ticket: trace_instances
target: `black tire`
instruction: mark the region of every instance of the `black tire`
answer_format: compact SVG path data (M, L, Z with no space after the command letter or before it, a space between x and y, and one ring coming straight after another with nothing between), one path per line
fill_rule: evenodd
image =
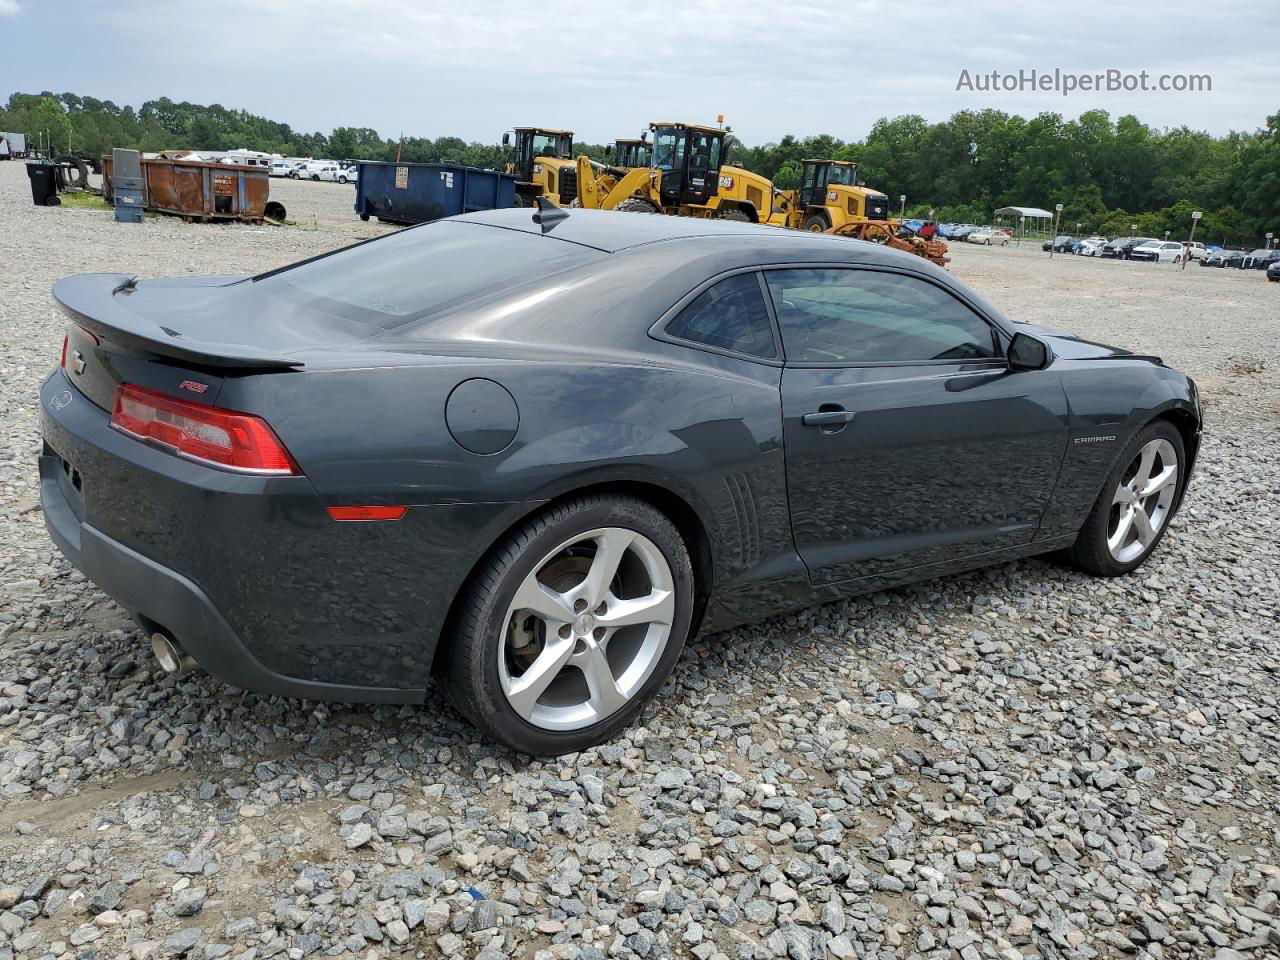
M1186 479L1187 462L1184 442L1178 429L1168 420L1160 419L1148 424L1137 432L1127 445L1108 474L1096 501L1082 526L1076 543L1065 551L1064 558L1073 566L1082 571L1096 576L1113 577L1124 575L1141 566L1159 545L1173 520L1181 500ZM1171 512L1153 540L1140 555L1127 562L1121 562L1112 556L1107 544L1112 502L1123 475L1143 446L1155 439L1167 440L1173 447L1178 460L1178 473Z
M532 198L525 194L517 192L514 198L514 202L513 206L517 208L530 208L536 205Z
M449 699L484 735L521 752L543 757L575 752L609 739L632 722L669 676L682 651L690 627L694 597L693 572L687 549L674 524L662 513L643 501L620 495L591 495L567 501L534 517L493 550L470 581L449 635L443 637L436 672ZM676 598L675 612L667 645L648 680L623 707L592 726L566 731L548 730L532 725L513 709L502 690L498 665L503 646L495 639L506 636L508 608L517 588L549 552L571 537L605 526L621 527L642 533L659 549L671 570Z
M825 214L815 213L806 217L803 222L803 228L805 231L818 233L824 232L830 228L830 224Z
M45 206L52 207L61 206L61 199L55 194L51 194L45 198L44 203Z
M348 179L345 175L340 175L338 178L338 182L342 184L346 184L350 181Z
M320 182L320 177L317 175L319 174L315 174L311 176L311 180L314 182Z
M750 216L740 209L733 208L723 209L717 212L717 219L738 222L752 222Z
M639 197L628 197L616 205L615 210L622 212L632 212L654 214L660 212L653 203L646 199Z

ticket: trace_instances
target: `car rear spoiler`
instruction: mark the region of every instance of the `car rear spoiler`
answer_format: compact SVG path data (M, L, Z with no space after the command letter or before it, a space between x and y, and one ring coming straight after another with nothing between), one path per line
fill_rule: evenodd
M120 301L134 289L136 278L127 274L76 274L56 280L53 289L54 299L65 314L78 326L121 345L200 366L223 368L278 370L301 368L304 362L251 345L219 342L194 338L134 312Z

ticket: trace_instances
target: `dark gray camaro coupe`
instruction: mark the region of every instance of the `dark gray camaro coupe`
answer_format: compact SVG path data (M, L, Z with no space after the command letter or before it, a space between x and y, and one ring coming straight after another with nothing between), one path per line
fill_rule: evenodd
M1122 575L1147 559L1177 510L1198 449L1201 417L1194 383L1157 360L1010 321L981 297L921 259L857 241L733 223L613 213L510 210L448 219L402 231L256 277L135 280L127 275L78 275L59 281L53 293L70 320L62 364L43 385L42 501L49 531L66 556L141 622L167 670L192 661L236 686L296 697L421 703L433 671L451 700L488 735L532 754L566 753L607 738L631 721L668 676L688 637L829 599L1053 550L1095 575Z

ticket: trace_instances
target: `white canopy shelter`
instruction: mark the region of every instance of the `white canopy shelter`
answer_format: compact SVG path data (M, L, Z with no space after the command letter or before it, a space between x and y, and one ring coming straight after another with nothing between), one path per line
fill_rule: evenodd
M1029 219L1052 219L1054 215L1052 212L1044 210L1040 208L1028 207L1009 206L1000 208L995 211L995 216L1004 216L1025 217Z
M1019 243L1024 236L1031 235L1038 237L1047 236L1052 227L1054 214L1044 209L1031 207L1007 206L995 210L995 216L998 221L1006 217L1014 218L1014 225L1018 230Z

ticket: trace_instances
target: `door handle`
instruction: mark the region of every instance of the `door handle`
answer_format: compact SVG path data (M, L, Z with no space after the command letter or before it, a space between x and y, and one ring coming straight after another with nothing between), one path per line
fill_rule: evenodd
M803 415L801 419L803 425L823 427L843 426L852 421L856 415L853 411L841 410L827 410Z

